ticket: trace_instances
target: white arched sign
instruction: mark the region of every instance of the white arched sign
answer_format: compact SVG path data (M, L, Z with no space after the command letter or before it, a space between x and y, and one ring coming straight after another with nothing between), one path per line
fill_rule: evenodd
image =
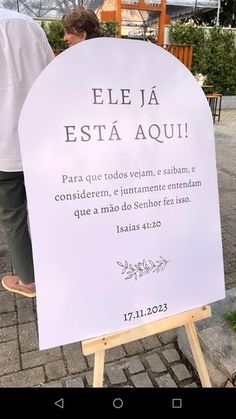
M45 349L137 326L224 298L224 283L214 138L211 113L203 92L192 75L181 62L160 47L140 41L109 39L104 38L82 42L60 54L43 72L34 84L27 98L21 115L19 129L28 200L36 279L40 348Z

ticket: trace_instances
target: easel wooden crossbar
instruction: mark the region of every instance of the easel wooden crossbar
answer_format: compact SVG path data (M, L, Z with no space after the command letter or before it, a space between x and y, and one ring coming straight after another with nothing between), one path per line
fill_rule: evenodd
M211 310L210 306L205 306L194 309L172 316L162 319L137 327L92 339L86 340L82 342L82 348L84 355L95 354L94 372L93 383L93 387L102 387L103 383L105 356L105 351L108 349L159 333L182 326L185 327L187 335L190 345L198 373L203 387L211 387L211 383L195 327L194 322L205 319L211 316Z

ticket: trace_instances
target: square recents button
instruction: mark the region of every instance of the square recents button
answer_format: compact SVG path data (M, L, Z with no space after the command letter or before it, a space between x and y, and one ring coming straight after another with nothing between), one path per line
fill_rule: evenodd
M182 408L182 399L180 398L176 398L172 399L172 408Z

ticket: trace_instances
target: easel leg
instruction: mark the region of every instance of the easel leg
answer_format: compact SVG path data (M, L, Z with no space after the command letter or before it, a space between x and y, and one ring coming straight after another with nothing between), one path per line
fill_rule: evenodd
M105 354L105 350L100 350L102 351L95 352L95 359L94 370L93 387L103 387L103 380L104 370Z
M202 386L205 387L212 387L209 376L208 372L203 355L200 345L195 326L193 323L189 323L185 325L187 335L195 362L198 371Z
M140 339L178 327L185 326L187 334L194 358L201 381L203 387L211 387L211 384L206 366L201 349L196 331L194 327L194 322L208 318L211 314L211 310L210 306L204 306L181 313L133 328L92 339L87 340L82 342L82 349L85 356L92 354L95 354L94 376L93 381L93 387L103 387L103 381L105 357L105 350L106 350Z

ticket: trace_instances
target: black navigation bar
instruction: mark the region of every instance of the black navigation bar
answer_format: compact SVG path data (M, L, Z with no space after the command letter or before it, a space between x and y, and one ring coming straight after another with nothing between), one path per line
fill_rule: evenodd
M79 388L32 388L28 389L24 388L15 389L11 388L2 388L0 391L0 402L1 410L7 409L8 415L13 412L22 413L25 418L28 413L32 416L33 412L41 414L53 413L60 418L62 414L66 417L69 413L85 411L88 413L98 412L96 413L112 413L118 415L128 412L135 414L139 414L151 412L164 412L172 417L185 417L185 415L200 414L205 414L206 409L210 409L211 415L218 412L222 407L226 411L235 411L236 393L236 388L208 388L204 389L196 388L179 388L175 389L157 388L150 389L146 388L134 389L136 388L87 388L83 389Z

